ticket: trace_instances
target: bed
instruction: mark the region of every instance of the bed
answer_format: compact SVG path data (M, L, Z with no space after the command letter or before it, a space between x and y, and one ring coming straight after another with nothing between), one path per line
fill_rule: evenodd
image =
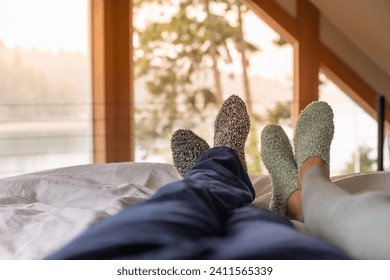
M113 215L128 206L140 200L150 197L160 186L181 178L173 166L169 164L157 163L111 163L109 164L90 164L49 170L0 179L0 259L40 259L62 246L72 239L91 225L108 216ZM332 178L338 185L350 192L359 192L376 189L390 194L390 188L387 184L390 178L390 172L372 172ZM256 191L256 198L253 203L262 207L268 207L271 196L271 185L269 175L255 175L250 177ZM306 231L303 223L293 221L299 231Z

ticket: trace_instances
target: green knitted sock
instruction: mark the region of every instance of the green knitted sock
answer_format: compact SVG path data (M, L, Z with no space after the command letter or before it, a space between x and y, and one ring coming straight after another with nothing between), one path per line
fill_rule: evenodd
M199 156L209 148L209 146L205 140L200 137L190 130L183 129L179 129L173 133L171 140L171 147L174 165L182 177L185 177L189 170L194 166L196 161Z
M330 148L334 133L333 112L331 107L325 102L319 100L308 105L300 114L297 123L294 138L294 147L297 165L299 171L303 163L310 157L320 157L328 166L330 163Z
M279 215L286 216L287 214L287 208L288 200L293 192L301 188L297 183L298 172L291 145L289 140L282 127L275 125L268 125L263 130L261 136L261 157L263 162L269 173L271 180L273 189L270 207L271 211Z
M232 95L224 102L217 116L214 127L214 147L224 146L233 149L238 155L243 166L247 170L245 155L245 145L250 129L250 121L244 101L236 95Z

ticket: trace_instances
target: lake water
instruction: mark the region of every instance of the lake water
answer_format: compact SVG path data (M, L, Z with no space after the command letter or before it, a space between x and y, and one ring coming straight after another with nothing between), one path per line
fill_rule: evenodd
M70 121L54 122L47 121L43 122L20 122L0 123L0 178L49 169L73 165L88 164L93 162L93 158L92 131L90 122L78 122Z

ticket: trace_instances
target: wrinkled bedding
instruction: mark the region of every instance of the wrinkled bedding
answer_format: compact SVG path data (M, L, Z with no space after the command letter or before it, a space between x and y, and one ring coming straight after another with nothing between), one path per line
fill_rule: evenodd
M140 200L148 198L162 185L181 179L180 176L172 165L159 163L112 163L110 164L95 164L67 167L0 179L0 259L41 259L51 252L62 246L93 224L107 216L113 215L130 205ZM386 172L376 173L358 174L334 178L335 182L349 192L358 192L370 190L377 190L390 193L388 184L390 173ZM256 192L255 204L262 207L268 207L271 197L271 185L269 177L265 175L250 176ZM298 222L294 222L299 229L304 231L304 225Z

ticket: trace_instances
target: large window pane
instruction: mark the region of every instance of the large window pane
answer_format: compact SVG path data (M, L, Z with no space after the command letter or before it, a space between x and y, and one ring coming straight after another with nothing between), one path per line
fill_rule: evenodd
M92 162L91 100L88 13L89 4L87 0L1 0L0 5L0 177L46 169Z
M134 10L134 25L135 29L134 40L136 69L135 86L136 161L154 161L171 162L169 139L174 130L180 128L191 129L204 138L212 145L213 137L213 123L222 101L232 94L240 95L246 102L248 109L252 114L252 124L253 130L248 140L247 151L247 160L250 173L266 172L261 166L259 154L259 140L262 127L269 122L278 122L291 131L292 74L293 48L251 11L238 1L170 1L137 1Z
M374 171L377 169L377 122L370 116L336 85L322 74L320 76L322 83L320 87L320 99L329 103L333 108L335 119L335 134L331 149L331 175L335 176L345 174ZM385 158L385 168L388 168L388 149L386 145Z

